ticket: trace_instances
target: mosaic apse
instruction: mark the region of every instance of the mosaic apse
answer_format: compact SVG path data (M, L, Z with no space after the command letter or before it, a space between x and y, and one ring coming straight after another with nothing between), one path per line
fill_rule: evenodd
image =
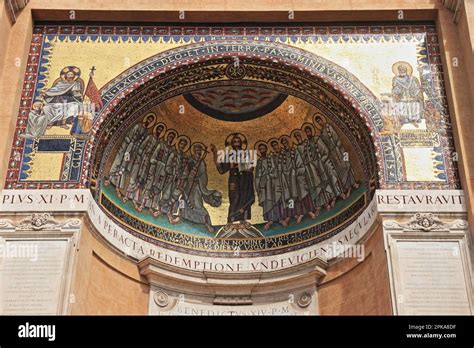
M124 129L116 144L105 147L103 163L98 180L100 187L98 197L103 208L122 222L125 227L138 232L144 230L165 243L180 244L187 248L226 252L238 250L245 252L278 249L307 244L333 235L350 223L365 207L370 198L367 190L370 174L363 171L360 157L361 149L354 150L350 138L317 108L300 99L285 95L284 102L273 111L247 121L248 109L233 115L232 119L218 120L189 105L186 94L168 100L158 105ZM219 102L222 94L235 95L235 99L228 97L225 105L267 94L273 100L271 91L254 87L238 88L228 86L206 89L208 95L214 95ZM180 107L189 108L183 115L175 114ZM243 239L251 239L244 244Z
M134 233L144 233L166 241L180 239L179 244L209 246L208 236L230 238L238 232L224 228L230 223L243 222L239 237L263 241L256 249L312 243L337 232L365 206L374 188L450 189L459 187L453 156L453 146L435 27L429 24L399 26L389 24L382 26L359 26L269 27L255 28L37 25L34 31L5 188L69 188L90 187L106 211L119 218ZM305 185L298 183L297 175L283 174L283 169L273 170L273 189L260 190L262 172L284 165L287 157L296 162L304 161L305 143L315 142L306 135L306 127L329 148L329 132L333 135L345 160L340 168L333 157L313 180L308 166L317 167L317 145L311 145L311 164L304 165ZM213 159L232 147L233 141L252 154L251 172L243 198L250 204L243 206L232 194L232 169ZM167 166L161 156L162 180L159 184L148 178L154 150L158 145L180 165ZM137 132L146 138L135 139L130 150L124 149L127 136L138 125L146 130ZM280 195L285 200L291 196L292 208L264 203L277 201ZM326 200L318 197L324 186L310 181L328 182ZM191 177L207 178L207 185L189 184ZM196 211L189 215L183 212L183 203L189 207L191 200ZM267 245L276 235L291 242L277 240L273 246ZM133 162L144 159L151 160L144 166ZM172 187L167 174L178 180ZM146 121L146 114L153 115L153 121ZM194 120L202 120L200 126L192 125ZM246 185L234 183L239 190ZM280 123L267 121L277 117ZM117 177L116 168L123 168ZM300 132L303 140L295 139Z

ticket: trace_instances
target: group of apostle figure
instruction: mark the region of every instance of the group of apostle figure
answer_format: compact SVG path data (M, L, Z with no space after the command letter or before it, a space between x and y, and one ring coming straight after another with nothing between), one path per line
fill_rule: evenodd
M352 189L358 187L351 165L349 157L333 127L326 121L325 117L317 113L313 117L313 124L305 123L301 129L294 130L290 136L284 135L278 139L274 138L266 142L262 141L256 143L255 148L259 154L255 171L255 181L259 204L263 210L264 218L267 222L263 228L267 229L274 223L279 223L286 227L293 217L299 224L305 215L314 218L318 215L323 207L328 210L335 206L337 198L345 199L349 197Z
M205 225L209 232L213 232L209 214L204 206L204 202L214 206L220 206L222 201L221 193L207 188L208 179L206 165L204 159L207 153L205 145L201 143L192 143L186 135L180 135L173 129L166 130L166 125L161 122L155 125L156 116L150 113L142 122L134 125L128 132L120 145L105 181L106 186L110 183L114 185L118 196L123 202L132 201L136 210L140 212L144 209L148 209L152 215L156 217L162 214L167 214L169 223L176 224L183 219L195 223ZM186 154L191 149L191 155Z
M299 224L306 215L312 218L317 217L322 208L331 209L339 197L345 199L349 197L352 189L358 187L349 159L339 136L322 115L314 114L312 123L306 123L299 129L294 130L291 134L256 143L254 147L258 154L257 163L244 163L219 160L217 147L211 143L210 149L219 174L228 174L228 190L229 200L228 223L247 223L251 218L251 208L257 195L266 222L264 228L268 229L275 222L287 227L292 217ZM204 203L217 207L222 204L222 196L219 191L207 189L208 177L205 158L208 152L204 144L191 141L187 136L178 134L174 129L167 129L163 122L156 123L156 115L150 114L128 130L116 153L105 181L105 185L113 184L117 195L123 202L131 201L135 209L140 212L147 208L154 217L165 214L170 224L176 224L184 220L206 226L210 234L214 232L209 214ZM225 147L238 151L246 150L247 138L241 133L232 133L226 138Z

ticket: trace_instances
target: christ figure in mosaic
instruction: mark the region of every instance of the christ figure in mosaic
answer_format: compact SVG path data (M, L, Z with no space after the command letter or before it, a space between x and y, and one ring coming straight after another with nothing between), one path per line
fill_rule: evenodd
M231 162L220 163L218 160L217 149L215 145L211 143L211 149L216 167L219 173L222 174L229 173L228 184L229 200L230 204L228 214L228 223L238 222L239 221L243 223L247 220L251 220L251 207L255 201L253 167L249 166L249 165ZM234 151L239 152L245 150L243 147L245 137L239 133L235 133L230 136L229 144Z

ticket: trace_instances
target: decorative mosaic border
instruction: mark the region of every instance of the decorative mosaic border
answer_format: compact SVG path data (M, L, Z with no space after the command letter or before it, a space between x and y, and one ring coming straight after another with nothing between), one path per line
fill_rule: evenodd
M436 37L436 28L434 24L421 24L403 25L391 23L380 25L301 25L261 26L222 26L216 25L208 26L204 25L200 26L177 26L173 25L165 26L152 26L148 25L138 26L131 26L121 25L117 26L97 25L73 25L69 24L59 25L40 24L35 26L34 33L51 34L60 34L67 35L71 34L86 35L132 35L142 36L147 35L170 36L194 35L203 36L213 35L218 36L273 36L312 35L338 35L361 34L402 34L433 33Z

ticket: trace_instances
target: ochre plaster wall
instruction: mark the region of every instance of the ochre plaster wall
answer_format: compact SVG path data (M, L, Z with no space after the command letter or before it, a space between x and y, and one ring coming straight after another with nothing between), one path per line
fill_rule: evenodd
M474 57L473 47L474 37L474 13L472 1L466 1L464 10L461 14L457 24L453 23L452 13L442 7L438 14L438 33L445 77L446 90L454 135L456 150L460 156L458 165L462 187L465 192L468 211L468 219L471 227L474 223L474 150L474 135L472 131L474 99L474 71L473 67ZM472 227L470 235L474 235Z
M376 226L374 231L364 243L365 259L360 262L355 258L345 258L330 265L328 269L327 274L322 280L318 287L319 310L321 315L392 315L390 288L386 255L384 247L382 226Z
M131 315L144 315L148 313L148 299L149 287L144 279L139 275L138 269L135 263L114 251L93 232L89 226L85 223L78 246L75 277L73 281L72 302L70 306L70 313L79 315L90 314L98 315L102 314Z

